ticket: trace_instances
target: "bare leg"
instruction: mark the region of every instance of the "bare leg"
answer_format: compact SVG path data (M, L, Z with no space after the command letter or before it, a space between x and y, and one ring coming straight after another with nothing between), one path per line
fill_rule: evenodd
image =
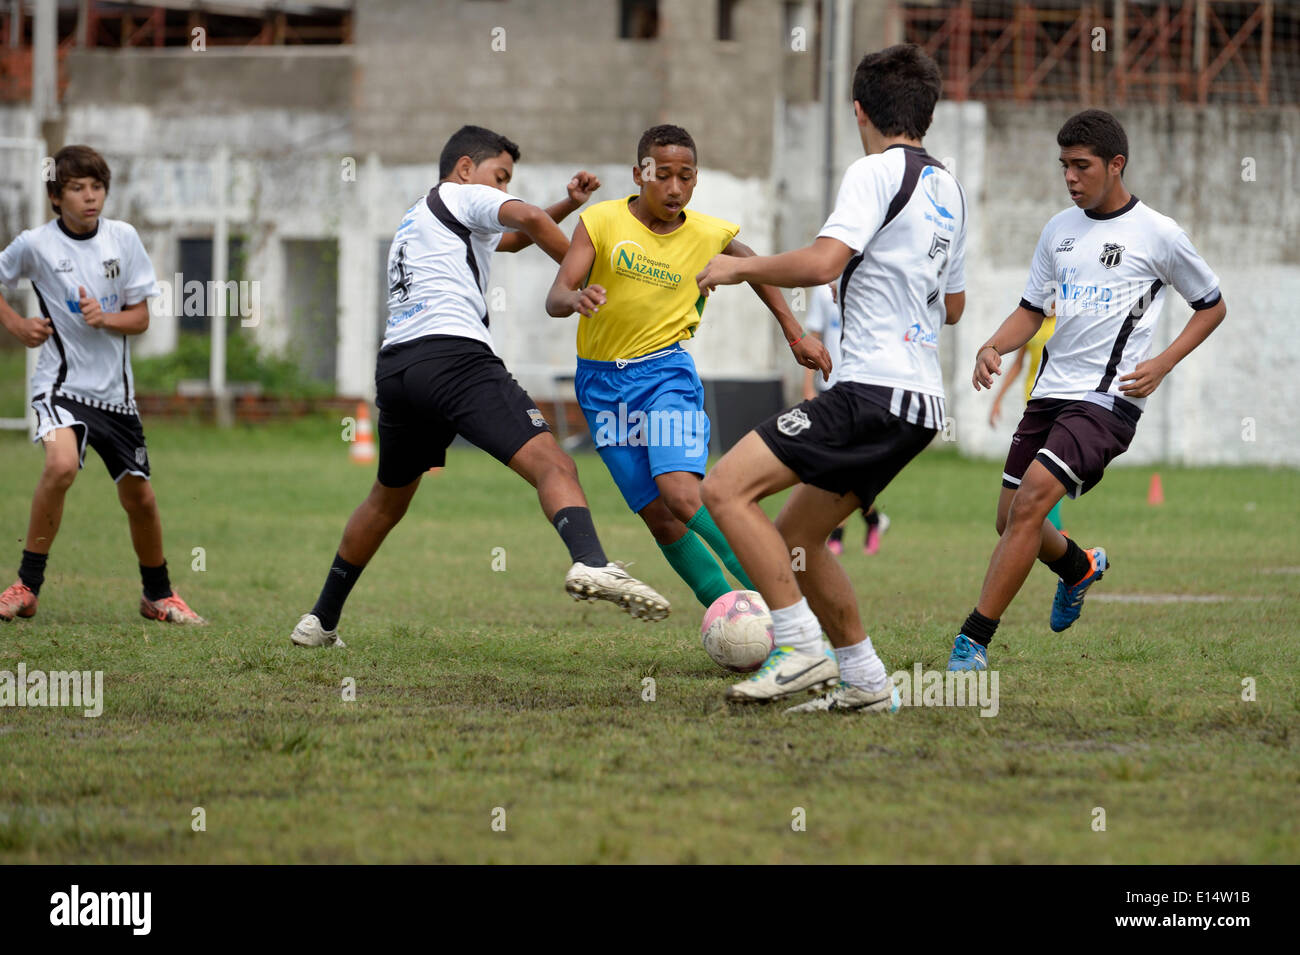
M701 484L702 500L731 545L742 566L771 608L785 608L798 603L802 596L791 565L791 557L781 533L758 504L760 500L800 482L796 474L778 460L757 433L751 431L717 463Z
M789 549L800 548L804 558L804 570L797 572L798 584L814 614L825 630L833 646L839 648L862 642L867 637L859 616L857 600L846 572L827 546L827 536L831 530L861 506L856 494L840 495L806 485L799 485L791 494L776 521L776 525Z
M509 466L537 490L540 504L547 519L551 521L559 510L573 506L586 508L588 504L578 478L576 465L571 457L562 450L551 433L541 432L522 446L510 460Z
M1067 540L1046 521L1046 516L1065 493L1064 487L1040 462L1034 461L1027 470L1019 488L1014 491L1004 523L1005 527L991 558L976 609L982 615L992 620L999 620L1024 583L1036 559L1055 560L1065 553ZM1055 549L1059 539L1059 553Z
M683 522L676 517L662 496L655 499L638 513L657 542L662 546L668 546L680 540L688 533L688 529Z
M345 561L362 568L369 563L390 531L402 519L420 483L420 477L403 488L388 488L376 481L367 497L351 516L346 526L338 552Z
M56 429L42 442L45 454L45 463L33 497L25 549L34 553L48 554L60 527L65 497L78 472L78 442L75 428L65 427Z
M136 475L127 474L122 477L117 486L119 501L127 514L133 546L140 564L146 567L157 567L164 563L161 522L154 493L149 481Z

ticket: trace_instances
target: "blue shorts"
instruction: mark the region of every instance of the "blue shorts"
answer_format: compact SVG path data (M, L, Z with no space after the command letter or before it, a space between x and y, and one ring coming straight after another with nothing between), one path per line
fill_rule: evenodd
M711 426L704 409L703 387L690 354L675 346L637 360L612 362L578 359L574 388L597 449L630 509L638 513L660 495L654 478L663 473L681 471L705 475Z

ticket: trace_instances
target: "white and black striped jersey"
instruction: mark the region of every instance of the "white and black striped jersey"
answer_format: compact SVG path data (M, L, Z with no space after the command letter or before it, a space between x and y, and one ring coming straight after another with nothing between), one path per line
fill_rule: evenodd
M834 208L818 236L839 239L855 252L837 283L843 327L837 380L880 386L871 393L905 396L905 400L889 401L890 412L927 427L942 427L944 390L938 350L940 331L946 320L944 295L965 290L966 205L963 191L954 176L922 148L899 144L855 161L845 173Z
M500 206L516 198L488 185L441 182L407 211L392 241L388 259L389 299L383 348L432 335L448 335L476 339L492 347L486 297L491 256L507 228L498 219Z
M1104 215L1071 207L1055 215L1044 228L1035 251L1021 306L1041 313L1054 302L1056 329L1045 347L1031 398L1084 399L1127 414L1140 413L1147 399L1120 396L1120 379L1148 357L1170 285L1196 310L1212 307L1220 300L1219 281L1176 222L1133 198L1121 209Z
M129 336L88 325L80 312L78 287L84 287L106 313L119 312L160 293L153 266L134 228L129 223L101 217L92 232L80 236L68 230L60 218L20 234L0 255L0 282L14 290L23 277L30 280L37 294L42 314L53 322L53 331L40 348L32 386L34 396L64 395L104 409L124 413L135 413Z

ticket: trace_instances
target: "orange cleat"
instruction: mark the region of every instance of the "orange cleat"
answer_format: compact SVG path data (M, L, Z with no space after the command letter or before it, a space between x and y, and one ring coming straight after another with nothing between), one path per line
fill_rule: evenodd
M152 601L142 595L140 606L140 612L143 617L162 622L196 625L203 625L208 622L192 610L174 590L170 596L157 601Z
M9 621L13 620L15 616L26 618L34 617L37 607L37 596L19 579L0 595L0 620Z

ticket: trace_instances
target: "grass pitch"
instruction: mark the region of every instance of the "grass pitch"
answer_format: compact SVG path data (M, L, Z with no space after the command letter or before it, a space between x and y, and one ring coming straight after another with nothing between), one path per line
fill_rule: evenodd
M306 651L289 646L290 628L313 602L347 516L367 490L374 472L350 464L334 421L318 420L249 431L150 425L151 452L174 585L213 625L200 631L165 627L137 616L138 572L112 485L94 453L70 495L36 618L0 626L0 670L103 670L104 715L91 720L70 709L0 708L0 862L1294 862L1300 859L1300 665L1297 661L1300 473L1282 470L1161 468L1167 504L1145 504L1148 470L1114 470L1087 499L1065 503L1065 525L1083 544L1104 543L1115 563L1070 632L1055 636L1046 626L1054 580L1039 566L1000 628L990 662L1000 673L999 715L983 719L976 708L907 708L895 717L786 717L779 708L731 710L720 699L727 678L699 649L699 609L592 455L578 462L606 548L672 599L675 614L662 624L639 624L608 605L574 604L561 590L567 555L524 482L476 450L453 450L446 472L428 476L409 513L362 577L341 621L347 650ZM889 669L943 669L955 630L975 601L992 544L999 466L930 451L907 469L881 499L893 523L878 557L861 554L861 521L850 524L845 557L870 632ZM0 522L10 549L0 554L6 585L15 571L41 452L16 435L0 435ZM1244 679L1254 680L1255 702L1242 701ZM643 700L645 677L655 680L655 700Z

